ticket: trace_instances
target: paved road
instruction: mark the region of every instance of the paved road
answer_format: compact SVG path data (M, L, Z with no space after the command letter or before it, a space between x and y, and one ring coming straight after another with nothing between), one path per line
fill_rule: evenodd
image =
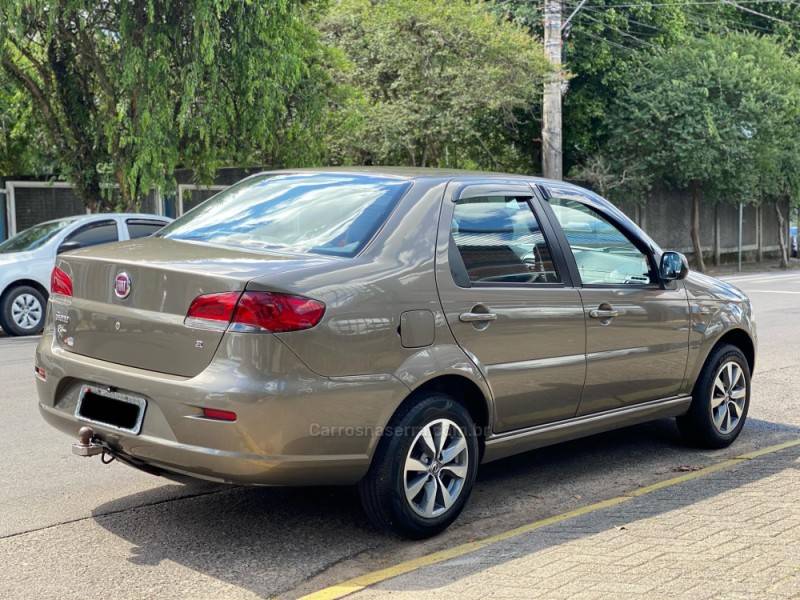
M34 340L0 339L0 412L0 451L4 456L0 488L0 598L80 598L99 596L118 598L212 598L295 597L358 574L608 498L738 454L800 436L800 409L794 392L800 383L795 344L800 343L800 274L745 275L735 280L754 299L760 336L760 349L750 416L741 438L730 450L702 453L682 446L672 421L658 422L530 453L488 465L482 470L470 503L456 525L443 535L424 543L410 543L379 536L367 526L352 488L256 489L201 484L179 485L115 464L104 466L97 461L70 456L69 439L45 426L37 414L32 372Z
M319 592L318 597L338 591L356 600L435 598L458 600L529 600L534 597L549 600L735 600L798 600L800 592L800 445L781 445L762 455L730 460L649 488L639 488L634 496L620 497L586 508L586 512L552 523L531 524L520 534L493 539L477 550L472 545L425 557L426 564L405 573L403 563L385 572L368 574L370 581L352 580Z

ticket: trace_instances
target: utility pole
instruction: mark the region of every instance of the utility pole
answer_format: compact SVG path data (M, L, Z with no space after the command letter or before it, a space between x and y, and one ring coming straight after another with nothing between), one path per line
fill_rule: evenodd
M546 57L553 67L554 73L545 81L543 100L542 155L542 168L544 177L559 180L563 179L562 122L562 79L561 74L563 37L568 35L570 23L588 0L581 0L562 24L562 0L544 0L544 49Z
M544 0L544 49L546 57L553 67L554 71L545 81L543 99L542 156L543 177L559 180L563 179L562 166L562 83L561 79L562 51L562 0Z

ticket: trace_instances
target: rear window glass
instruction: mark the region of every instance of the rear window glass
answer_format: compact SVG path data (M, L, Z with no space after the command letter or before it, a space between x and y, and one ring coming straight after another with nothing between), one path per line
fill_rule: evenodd
M165 223L160 221L139 220L133 219L128 219L126 223L128 230L130 239L137 239L150 236L164 227Z
M374 235L411 183L404 180L355 174L294 174L290 175L267 175L250 178L218 194L175 221L157 234L169 239L198 241L265 250L317 253L351 257L357 254Z

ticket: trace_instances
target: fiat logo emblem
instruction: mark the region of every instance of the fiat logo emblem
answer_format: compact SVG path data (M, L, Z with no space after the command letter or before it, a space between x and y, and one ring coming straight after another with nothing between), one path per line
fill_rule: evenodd
M129 296L131 289L131 279L129 275L123 272L118 274L115 279L114 286L114 291L116 296L121 299L125 299Z

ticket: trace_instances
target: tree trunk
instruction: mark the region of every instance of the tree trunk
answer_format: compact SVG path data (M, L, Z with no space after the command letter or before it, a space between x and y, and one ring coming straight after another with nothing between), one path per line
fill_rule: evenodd
M696 268L701 272L704 272L706 268L704 262L699 230L700 228L700 206L701 192L698 184L693 183L691 187L692 195L692 207L691 230L691 235L694 251Z
M135 199L132 196L128 185L128 181L122 169L118 169L115 173L115 179L116 179L120 196L120 204L123 212L137 212Z
M789 265L787 253L787 246L785 238L785 222L783 214L782 214L779 201L775 201L775 208L778 219L778 231L779 237L778 237L780 252L780 268L787 269Z

